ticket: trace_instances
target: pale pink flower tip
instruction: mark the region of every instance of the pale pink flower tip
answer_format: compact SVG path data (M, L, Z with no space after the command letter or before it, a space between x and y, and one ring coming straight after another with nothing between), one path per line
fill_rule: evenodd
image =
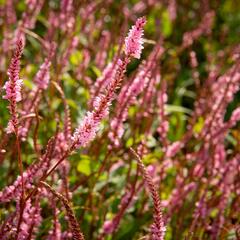
M3 88L6 90L6 95L2 98L9 100L14 106L17 102L21 101L21 91L22 81L19 76L20 68L20 60L23 50L23 44L21 39L17 42L16 47L16 48L9 67L8 70L7 74L9 78L9 79L5 84Z
M126 55L134 57L138 59L140 58L141 52L143 48L143 37L142 39L143 33L143 28L146 23L146 19L147 18L143 17L138 19L137 20L135 24L130 30L125 40L125 51Z

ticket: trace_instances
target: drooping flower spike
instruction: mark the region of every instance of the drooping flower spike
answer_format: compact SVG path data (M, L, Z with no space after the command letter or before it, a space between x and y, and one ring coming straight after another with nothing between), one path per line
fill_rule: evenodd
M166 229L163 218L162 211L162 204L155 185L151 176L145 167L139 155L131 148L130 147L131 152L137 160L138 166L141 172L147 187L149 190L154 206L154 214L153 219L154 217L154 222L151 226L151 240L164 240L164 237Z

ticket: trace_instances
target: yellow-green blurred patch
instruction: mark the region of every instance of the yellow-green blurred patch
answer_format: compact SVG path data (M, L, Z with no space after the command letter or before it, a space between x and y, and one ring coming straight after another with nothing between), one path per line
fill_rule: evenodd
M193 128L194 133L200 133L203 127L204 123L204 119L201 117L199 117L197 122L196 123Z
M78 172L82 173L88 176L91 174L91 161L89 157L90 156L85 155L81 155L81 159L78 164L77 167Z
M82 53L81 52L77 50L77 51L74 52L70 57L70 63L76 66L77 65L78 65L82 62L83 58Z

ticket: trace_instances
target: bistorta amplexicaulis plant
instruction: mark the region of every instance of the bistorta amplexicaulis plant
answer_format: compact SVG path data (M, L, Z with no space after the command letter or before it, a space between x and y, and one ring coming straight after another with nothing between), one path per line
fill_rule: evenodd
M170 1L128 1L26 0L0 1L0 90L1 95L0 108L0 240L43 240L89 240L124 240L147 239L152 240L239 239L240 219L240 133L239 129L240 113L240 89L239 4L230 0Z

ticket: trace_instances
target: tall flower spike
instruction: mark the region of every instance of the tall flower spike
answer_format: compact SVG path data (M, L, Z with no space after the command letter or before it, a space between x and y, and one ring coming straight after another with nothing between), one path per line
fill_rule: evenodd
M80 125L75 131L72 137L73 145L72 143L73 149L76 148L83 146L86 146L90 141L94 139L98 130L100 123L101 120L105 118L108 114L111 103L115 96L115 92L116 90L119 86L122 80L128 61L129 60L125 59L123 61L119 59L117 63L117 68L116 73L113 77L110 83L107 87L106 93L100 95L96 97L93 103L94 109L93 111L87 113Z
M13 56L7 73L9 77L9 80L5 83L4 88L6 91L6 95L2 97L10 102L9 110L11 115L11 118L8 124L7 131L7 133L10 133L15 132L17 135L18 124L17 111L17 107L16 103L20 101L21 101L21 91L22 81L19 77L20 67L20 60L23 50L23 43L21 39L19 39L16 44L16 48Z
M51 168L47 173L42 176L41 181L45 180L59 165L60 163L64 161L69 154L76 149L86 145L95 138L97 132L101 121L108 115L109 111L109 107L115 97L115 92L120 86L124 76L125 71L130 59L130 56L126 55L123 60L118 59L116 68L116 72L112 78L109 84L106 88L105 94L101 94L94 99L93 105L94 109L90 112L87 112L86 116L83 119L79 126L74 132L71 138L72 142L69 148L57 162ZM36 188L28 195L27 199L31 197L31 195L35 193Z
M146 169L139 155L131 148L130 149L131 151L136 158L138 163L138 166L143 176L149 190L152 198L153 200L155 214L154 215L154 222L151 227L151 240L163 240L165 234L166 228L164 224L162 213L162 211L161 202L157 191L152 178Z
M146 18L144 17L138 18L135 24L131 29L128 34L127 38L125 40L125 52L127 56L131 56L136 58L139 59L143 48L143 37L142 39L143 33L143 28L146 23Z

